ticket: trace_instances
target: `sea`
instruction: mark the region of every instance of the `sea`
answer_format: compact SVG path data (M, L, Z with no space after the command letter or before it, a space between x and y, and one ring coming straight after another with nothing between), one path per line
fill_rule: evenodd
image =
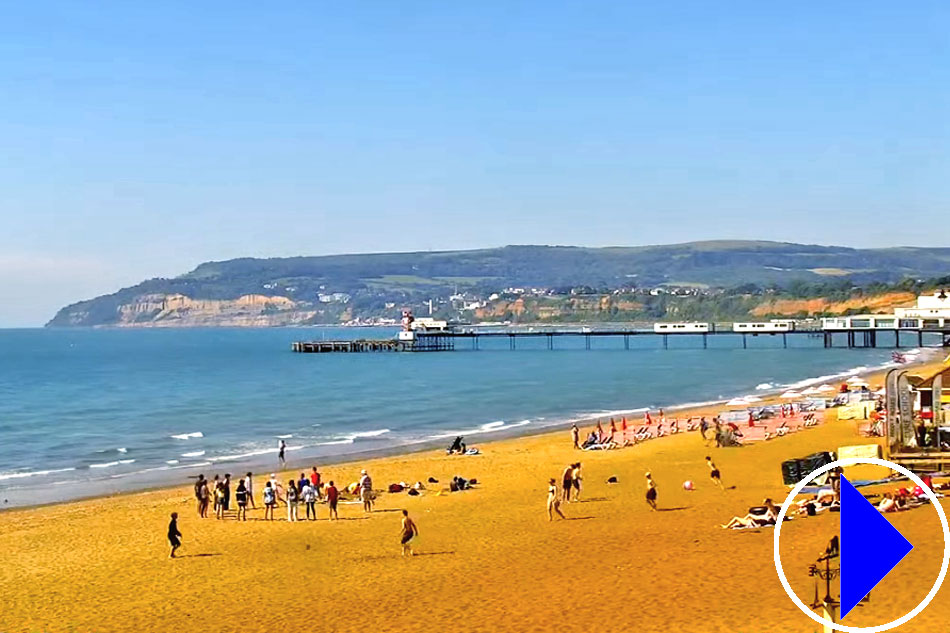
M395 329L314 327L258 329L38 329L0 330L0 509L187 482L197 474L276 470L278 442L285 440L289 465L302 467L441 445L462 434L470 447L495 438L536 432L613 417L641 418L645 409L716 401L827 382L887 365L892 359L888 349L823 349L821 337L791 336L786 350L780 336L749 337L746 350L737 337L711 337L705 350L700 336L670 337L669 349L663 349L658 336L632 337L627 351L621 339L593 339L591 350L584 349L583 337L556 339L554 351L547 349L544 338L519 340L513 352L505 339L482 341L477 351L462 341L454 352L333 354L293 354L292 341L351 338L387 338L397 336Z

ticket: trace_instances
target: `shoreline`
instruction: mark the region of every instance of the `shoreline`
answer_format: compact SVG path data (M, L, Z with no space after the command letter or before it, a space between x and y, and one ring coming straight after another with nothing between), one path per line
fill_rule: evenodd
M197 477L198 473L231 472L236 474L250 471L261 477L268 472L287 473L310 468L316 460L322 470L328 467L338 468L362 461L374 461L419 455L443 447L450 438L446 436L401 444L321 456L317 459L303 455L295 459L292 452L283 468L274 464L266 465L263 459L243 461L238 460L204 464L188 465L177 468L184 474L184 481L172 482L168 478L136 486L128 486L115 490L101 490L85 495L62 498L49 498L35 502L9 503L8 498L17 496L9 492L36 493L36 488L28 486L12 487L3 491L4 499L0 509L0 514L33 509L148 493L176 490ZM491 445L523 438L531 438L562 433L574 423L582 427L608 418L629 417L658 409L679 414L710 415L710 409L724 407L731 399L755 395L762 399L748 406L763 406L776 403L780 393L788 389L796 389L851 377L873 378L898 364L891 362L872 367L863 366L831 374L805 378L783 385L776 385L768 389L759 389L760 385L741 390L745 395L734 394L713 400L613 410L567 417L541 426L517 425L496 431L482 432L490 437L482 441L467 441L470 446ZM910 350L916 353L913 360L905 364L906 367L925 367L939 362L937 353L926 348ZM112 480L124 478L123 483L134 482L135 476L159 470L158 469L125 475L113 476ZM108 479L87 481L80 480L70 485L78 486L97 482L108 483ZM465 438L478 437L480 433L467 433Z

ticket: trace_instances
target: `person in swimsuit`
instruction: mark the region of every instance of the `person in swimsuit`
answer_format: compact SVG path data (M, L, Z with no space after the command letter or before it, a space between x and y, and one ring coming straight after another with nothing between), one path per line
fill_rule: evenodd
M710 456L706 456L705 460L707 465L710 470L710 477L713 482L719 486L721 490L725 490L721 481L721 475L720 471L716 466L712 460Z
M579 501L580 490L581 488L581 463L579 462L572 465L571 478L574 491L574 500L575 502Z
M551 478L549 482L547 504L547 510L549 518L549 521L553 521L553 517L555 513L563 519L567 519L560 509L560 500L555 478Z
M279 458L279 462L282 468L286 464L285 455L286 447L286 443L282 438L279 443L279 452L278 456Z
M564 471L562 475L562 489L563 501L569 503L572 487L573 486L572 481L573 465L569 465Z
M401 536L402 556L413 556L414 554L411 545L411 540L419 534L418 528L412 519L408 517L408 510L402 510L403 517L402 521Z
M657 497L657 487L650 472L647 472L645 476L647 481L646 499L652 510L653 511L657 511L657 505L656 501Z
M203 503L201 489L205 484L204 474L199 474L196 482L194 487L194 491L195 497L197 501L197 510L199 517L204 516L203 511Z
M169 558L174 558L176 552L181 545L181 540L182 536L177 526L177 521L178 515L176 511L170 514L171 518L168 527L167 537L171 547Z
M574 449L580 449L579 440L579 430L576 424L572 424L571 430L571 434L573 446Z
M199 516L207 519L210 502L211 493L209 489L208 480L202 479L198 488L199 510Z

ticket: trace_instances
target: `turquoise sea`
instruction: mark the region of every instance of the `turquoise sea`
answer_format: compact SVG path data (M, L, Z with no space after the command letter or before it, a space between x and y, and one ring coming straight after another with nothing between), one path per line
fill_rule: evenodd
M447 441L456 434L465 435L468 443L570 424L571 420L641 414L642 408L709 401L779 388L805 379L878 366L890 361L890 350L822 349L820 340L792 336L787 350L777 337L750 338L749 349L742 350L735 339L710 337L710 348L703 351L699 337L672 337L669 350L661 349L658 337L637 337L625 351L620 340L594 340L594 350L584 350L582 338L557 340L558 350L548 352L543 339L520 342L518 351L510 351L506 340L481 344L481 350L418 354L293 354L291 341L330 338L395 336L395 329L291 328L286 329L204 329L0 330L0 507L37 503L185 481L196 473L260 471L276 468L278 439L287 441L290 464L319 464L364 451L401 450Z

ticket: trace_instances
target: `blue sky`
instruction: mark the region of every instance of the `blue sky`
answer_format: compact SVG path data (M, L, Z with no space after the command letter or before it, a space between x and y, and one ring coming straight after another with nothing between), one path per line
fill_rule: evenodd
M627 245L719 238L754 238L864 246L949 245L950 189L950 10L936 2L727 3L508 2L382 2L314 3L270 9L259 3L8 3L0 12L0 282L5 297L0 326L41 325L62 305L154 277L181 274L203 261L235 257L480 247L516 243Z

